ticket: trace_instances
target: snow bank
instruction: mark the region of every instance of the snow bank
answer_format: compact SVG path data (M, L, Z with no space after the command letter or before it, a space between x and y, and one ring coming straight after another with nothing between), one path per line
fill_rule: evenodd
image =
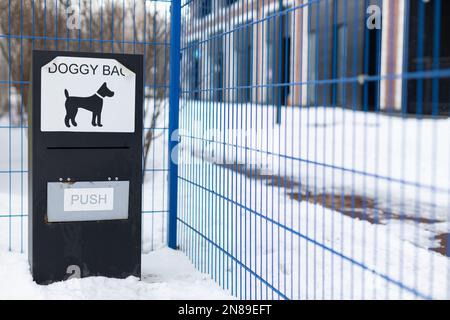
M319 192L354 193L377 199L378 203L414 216L447 220L450 203L450 146L447 141L450 134L450 120L417 119L336 108L304 108L282 107L281 125L275 124L276 110L273 106L250 104L226 104L183 101L182 119L180 123L183 147L194 150L196 154L212 161L225 161L229 163L252 164L267 169L269 173L292 178L301 184L302 188Z
M450 172L449 120L420 120L329 108L282 108L282 126L275 125L275 110L272 106L204 103L197 104L184 101L181 105L181 155L179 188L180 210L179 236L181 248L200 271L206 273L236 296L246 298L271 298L286 297L295 299L350 298L378 299L393 298L450 298L450 259L428 249L439 245L434 238L437 234L449 232ZM182 253L165 250L167 214L166 175L167 137L163 135L153 143L148 161L149 168L143 188L143 282L133 278L122 280L98 278L74 280L45 287L36 286L31 281L24 254L6 253L9 248L16 252L27 251L27 151L26 130L0 128L0 264L0 298L18 296L33 298L97 298L222 297L223 292L204 275L193 271L192 266L176 270L187 262ZM437 223L417 222L413 220L385 219L378 225L349 217L324 206L294 199L292 193L309 194L355 194L373 199L380 215L388 213L408 217L441 221ZM229 163L254 164L268 176L287 178L293 182L288 187L267 184L268 180L252 178L213 163L224 159ZM163 130L167 127L166 109L156 126ZM225 127L240 131L223 131Z
M183 101L180 125L181 145L180 175L182 247L200 270L213 270L218 282L242 298L344 299L429 298L448 299L450 295L450 259L428 249L439 246L434 236L449 231L450 151L448 141L450 120L423 120L329 108L282 108L282 125L275 124L275 110L272 106L208 103ZM318 197L322 195L355 195L373 200L373 208L355 208L363 214L379 215L380 223L374 224L347 216L321 205L321 197L314 203L305 199L299 201L292 197L294 193ZM214 164L224 163L244 165L240 173ZM250 178L244 174L256 168L267 178ZM289 181L271 185L267 177Z
M29 272L27 258L23 254L0 251L0 300L5 299L115 299L229 299L230 295L219 287L206 275L199 273L182 253L167 249L161 249L142 256L142 281L134 277L130 277L126 279L112 279L101 277L95 277L80 279L73 279L45 286L41 286L34 283Z
M162 135L153 142L148 159L148 168L157 169L147 172L143 187L142 270L142 282L132 276L126 279L110 279L102 277L94 277L83 279L74 279L46 286L36 285L32 280L27 261L28 239L28 223L27 214L28 210L27 147L27 130L9 126L8 120L4 118L0 120L0 299L161 299L230 299L230 295L211 280L209 276L198 272L183 253L165 248L166 238L166 222L167 199L165 193L167 172L162 169L167 168L165 151L167 151L166 136ZM160 128L164 128L166 119L164 110L156 125ZM152 104L147 100L147 104L151 113Z

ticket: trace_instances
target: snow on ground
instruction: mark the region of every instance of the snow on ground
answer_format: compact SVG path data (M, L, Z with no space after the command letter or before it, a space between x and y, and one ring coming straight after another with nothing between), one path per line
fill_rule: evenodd
M312 109L283 108L281 127L274 124L274 108L267 106L204 103L200 104L183 102L181 122L181 153L179 189L179 235L180 247L201 272L206 273L233 294L245 298L272 298L285 297L297 299L330 298L450 298L450 259L428 249L440 245L433 237L449 231L450 149L447 141L450 131L449 120L418 120L337 109L316 108ZM134 297L153 296L150 288L162 279L161 296L189 293L172 291L171 281L165 272L166 264L160 264L161 270L149 271L153 263L144 264L145 279L110 280L95 278L71 281L50 286L48 290L31 284L26 271L25 255L17 253L6 253L9 247L16 252L27 251L27 211L26 130L10 129L3 121L0 133L0 279L2 272L15 274L19 290L33 297L58 295L98 297L103 294L92 289L96 285L114 290L120 285L124 296ZM149 168L156 169L147 173L143 190L143 261L173 259L183 264L185 256L164 249L166 234L166 172L167 140L159 138L150 149ZM374 201L372 207L358 208L363 215L379 216L381 223L372 223L350 217L310 199L321 195L357 195ZM279 185L237 172L229 167L212 164L223 157L229 162L242 164L247 170L253 163L265 176L286 180ZM223 292L201 274L192 272L192 279L186 278L186 286L203 283L205 288L195 293L201 296L219 297ZM253 128L251 132L212 132L214 126L222 128ZM90 288L72 293L63 288L72 285ZM157 126L162 128L168 126L165 112ZM303 195L302 201L295 200L294 193ZM397 215L405 219L389 219L389 215ZM152 281L152 272L160 274ZM179 272L181 280L187 274ZM191 131L185 130L190 121ZM432 220L418 222L417 218Z
M402 239L402 234L408 229L401 223L390 223L386 225L377 225L355 219L326 208L303 201L299 202L287 196L285 188L267 185L265 181L252 179L198 159L192 159L196 164L181 170L182 182L178 185L181 199L179 206L180 248L188 254L198 269L204 272L209 271L218 282L240 298L334 299L402 299L425 298L448 299L450 284L449 259L441 255ZM268 285L281 293L274 293ZM261 279L270 285L261 284Z
M449 231L450 149L447 141L450 131L450 120L419 120L330 108L283 108L281 127L274 123L274 107L257 105L219 104L214 105L184 101L181 122L181 200L180 209L182 246L200 270L219 268L217 280L239 297L338 298L382 299L387 298L450 298L450 263L448 258L429 249L438 246L435 236ZM358 196L367 198L370 205L346 204L359 214L377 218L377 224L342 214L323 204L327 197L339 202L340 196ZM232 162L243 165L244 169L230 170ZM248 174L256 168L266 179ZM293 194L304 195L300 202ZM212 163L223 163L224 159L228 166L220 166ZM272 295L272 289L281 293ZM244 263L242 268L236 260Z
M389 214L409 219L427 219L439 222L431 225L426 223L417 228L417 224L403 223L405 237L414 242L411 232L420 234L420 245L429 248L435 245L430 235L450 232L449 208L450 204L450 146L447 139L450 134L450 120L410 119L367 112L355 112L339 108L282 108L282 126L275 125L275 107L250 104L216 104L212 107L207 107L203 104L184 102L182 111L181 132L183 140L181 149L192 150L198 156L212 161L244 164L249 172L250 165L262 169L264 174L288 179L297 185L294 191L301 194L356 195L373 200L372 208L366 208L366 214L384 220Z
M231 295L218 286L208 275L198 272L182 252L171 250L165 247L166 236L165 229L167 221L165 210L167 210L165 190L166 176L163 153L165 146L163 136L156 140L150 151L149 168L159 169L147 173L143 189L143 197L142 282L134 277L123 279L110 279L102 277L95 277L83 279L74 279L41 287L32 281L27 259L27 230L28 226L27 213L28 209L27 190L27 129L10 128L7 119L0 119L0 300L16 298L23 299L230 299ZM164 121L163 115L160 121ZM10 176L9 171L13 172Z
M185 255L180 252L165 248L142 255L142 281L134 277L130 277L126 279L112 279L101 277L94 277L82 279L73 279L45 286L41 286L34 283L29 272L27 259L25 254L0 251L0 300L5 299L229 299L230 295L220 288L207 276L196 271Z
M365 194L390 207L423 217L448 219L450 182L450 146L447 141L450 134L450 119L435 120L429 119L420 120L367 112L353 111L340 108L282 108L281 125L275 125L275 108L271 106L251 104L210 104L190 102L184 102L182 111L181 134L195 139L187 138L182 142L202 156L219 161L225 158L228 163L255 164L268 167L270 173L290 177L301 184L303 188L339 192ZM195 142L199 138L212 141L208 143Z

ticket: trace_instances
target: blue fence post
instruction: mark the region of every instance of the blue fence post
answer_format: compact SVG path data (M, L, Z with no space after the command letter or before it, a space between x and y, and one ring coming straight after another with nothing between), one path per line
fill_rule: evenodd
M178 171L177 154L178 134L176 134L179 124L179 108L180 86L180 41L181 7L181 0L173 0L171 6L171 27L170 50L170 74L169 113L169 181L168 186L169 190L168 203L168 211L169 215L168 222L168 244L169 248L176 249L177 245L177 204L178 182Z

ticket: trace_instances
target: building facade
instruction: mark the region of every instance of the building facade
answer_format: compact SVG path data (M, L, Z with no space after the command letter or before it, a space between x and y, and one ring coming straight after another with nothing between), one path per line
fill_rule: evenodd
M186 12L186 22L183 26L187 39L183 45L183 62L187 64L186 73L183 78L183 85L193 99L208 99L220 102L255 102L273 105L296 106L335 106L367 111L380 110L427 114L448 112L449 97L446 92L449 82L444 76L436 79L432 75L420 77L419 72L447 68L450 60L450 49L447 39L450 8L450 1L391 0L200 0Z

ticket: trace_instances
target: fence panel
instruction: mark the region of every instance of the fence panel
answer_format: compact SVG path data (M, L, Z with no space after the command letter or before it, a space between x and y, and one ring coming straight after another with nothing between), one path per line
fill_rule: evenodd
M178 247L188 255L198 269L208 274L236 297L249 299L450 298L449 237L450 177L449 120L450 46L448 42L450 4L446 1L397 0L183 0L181 4L181 53L179 117L177 222ZM0 250L27 251L27 113L30 82L30 53L32 49L142 53L145 60L145 102L144 147L148 148L143 189L144 252L166 245L166 237L168 150L168 72L170 37L169 2L137 0L4 0L0 5Z
M178 245L190 258L199 270L207 273L235 296L246 299L321 299L450 298L449 237L449 101L448 88L450 72L447 18L450 8L448 1L394 0L186 0L182 2L180 131L178 185Z
M162 1L128 0L5 0L0 3L0 250L27 251L27 172L27 130L28 98L30 91L31 50L43 49L50 50L129 53L143 54L145 68L144 73L145 93L144 114L144 149L147 150L143 168L144 179L143 190L143 251L146 252L164 246L166 242L167 198L167 185L168 159L167 155L169 55L170 31L170 4Z

